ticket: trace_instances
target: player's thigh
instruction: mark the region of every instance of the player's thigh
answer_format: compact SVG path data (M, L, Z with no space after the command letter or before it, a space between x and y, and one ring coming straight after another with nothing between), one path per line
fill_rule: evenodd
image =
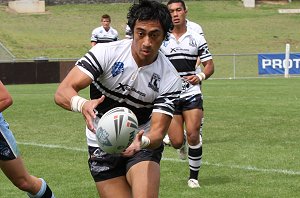
M119 198L131 198L131 190L130 186L129 186L125 176L121 176L119 177L118 177L106 180L100 182L96 182L97 191L98 191L100 197L103 198L112 198L110 197Z
M203 117L203 113L202 109L190 109L192 110L184 111L183 114L184 119L185 123L185 126L189 136L190 133L199 133L201 124L201 121Z
M172 145L174 148L180 148L182 145L184 136L183 135L184 127L183 123L183 119L182 115L174 115L171 122L168 130L168 134Z
M153 198L157 198L159 193L160 177L160 167L158 163L153 161L143 161L138 163L131 167L127 173L127 179L132 188L133 197L142 197Z

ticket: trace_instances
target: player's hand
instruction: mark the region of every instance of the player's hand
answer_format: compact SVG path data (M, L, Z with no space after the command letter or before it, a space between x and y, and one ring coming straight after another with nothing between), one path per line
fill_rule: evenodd
M96 114L94 110L98 105L104 101L105 97L104 94L101 98L90 100L85 103L82 108L82 113L85 119L86 123L86 124L89 129L90 130L95 133L96 130L94 124L93 125L93 121L96 117Z
M141 141L143 140L141 140L144 133L144 130L142 130L138 132L135 137L133 141L130 146L121 153L122 155L122 156L126 157L130 157L132 156L137 152L141 150Z
M190 84L195 85L200 83L200 80L198 76L196 75L192 75L188 76L184 76L183 78L189 82Z

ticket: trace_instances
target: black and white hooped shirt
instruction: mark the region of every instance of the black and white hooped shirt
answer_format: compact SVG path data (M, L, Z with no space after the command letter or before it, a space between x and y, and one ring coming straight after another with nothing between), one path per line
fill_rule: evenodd
M132 110L136 115L140 125L146 124L150 119L152 112L158 112L172 116L174 111L174 100L179 97L181 90L181 79L177 71L168 59L159 51L156 61L151 64L143 67L138 67L131 53L131 46L132 40L126 39L119 41L97 45L92 48L86 55L77 61L76 65L93 80L93 84L97 87L98 93L93 93L90 99L98 98L102 95L106 96L105 100L96 108L101 116L108 110L118 106L123 106ZM87 130L88 144L92 146L97 146L95 134Z
M202 63L213 58L210 52L204 36L199 34L192 30L188 29L186 33L181 36L178 40L171 33L168 41L164 41L160 49L166 56L171 62L179 73L181 77L186 76L192 75L196 74L196 65L197 59L199 56ZM200 86L199 84L193 85L183 80L181 97L184 97L192 95L201 93Z

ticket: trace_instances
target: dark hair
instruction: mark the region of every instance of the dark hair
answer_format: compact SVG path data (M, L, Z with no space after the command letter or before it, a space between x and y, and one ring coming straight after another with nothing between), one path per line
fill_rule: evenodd
M101 20L104 19L109 19L107 20L111 21L111 17L107 14L103 14L105 15L102 15Z
M182 0L169 0L167 4L167 6L173 3L181 3L183 7L184 10L186 10L186 6L184 1Z
M135 24L137 20L143 21L148 20L155 20L159 21L163 29L165 38L167 39L169 34L173 28L172 18L166 5L163 4L156 1L140 0L139 4L133 4L129 9L129 13L127 14L128 24L133 34Z

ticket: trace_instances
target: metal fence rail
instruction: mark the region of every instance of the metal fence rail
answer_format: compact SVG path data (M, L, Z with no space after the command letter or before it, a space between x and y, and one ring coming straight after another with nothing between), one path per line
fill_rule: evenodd
M284 75L258 75L258 54L254 53L250 54L249 52L244 54L213 54L213 58L215 66L215 72L210 79L242 79L257 78L278 77L284 77ZM12 56L10 58L5 60L0 58L0 63L15 62L33 62L40 61L53 62L72 61L76 61L80 58L58 58L38 57L30 59L17 59ZM299 75L294 75L291 77L300 77Z

